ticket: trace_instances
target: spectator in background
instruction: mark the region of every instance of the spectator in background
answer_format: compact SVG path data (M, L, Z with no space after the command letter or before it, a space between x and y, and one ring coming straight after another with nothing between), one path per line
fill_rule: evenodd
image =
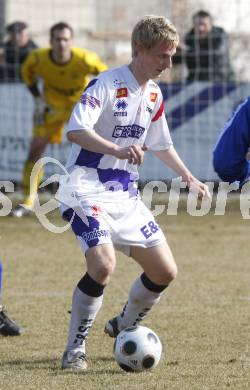
M201 10L193 15L193 28L186 34L183 47L179 46L176 56L172 59L175 65L184 61L187 67L188 72L187 79L189 81L213 81L226 82L234 80L234 74L230 63L228 39L226 34L223 28L213 25L212 16L208 12Z
M22 82L20 69L22 64L27 56L33 49L37 48L37 46L29 37L28 25L24 22L20 21L17 21L10 24L6 27L6 31L8 36L7 41L0 46L0 82Z
M34 200L38 187L43 176L42 168L35 176L31 183L31 173L36 162L40 159L48 144L56 144L60 143L62 139L64 126L67 122L69 118L73 107L80 98L82 92L88 84L90 75L96 75L103 71L107 70L107 66L100 59L96 53L77 47L73 47L73 30L71 26L64 22L59 22L51 27L50 32L50 41L51 47L37 49L32 51L25 60L22 66L22 77L34 98L35 107L34 114L34 122L33 135L28 156L24 166L22 185L24 198L22 203L25 207L18 205L11 214L12 216L19 217L30 215L32 211ZM42 89L38 83L42 79ZM88 103L92 105L92 100Z

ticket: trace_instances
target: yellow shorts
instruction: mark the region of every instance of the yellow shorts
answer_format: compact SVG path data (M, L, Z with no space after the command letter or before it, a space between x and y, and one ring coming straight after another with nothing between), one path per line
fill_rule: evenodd
M51 107L51 111L45 114L44 123L40 125L35 125L33 129L33 137L49 138L49 142L53 144L59 144L62 140L64 127L68 120L71 114L72 107L64 109L60 109Z

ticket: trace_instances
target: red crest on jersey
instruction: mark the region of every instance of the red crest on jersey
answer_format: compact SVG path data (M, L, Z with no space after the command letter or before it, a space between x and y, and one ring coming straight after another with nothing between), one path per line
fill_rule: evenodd
M98 205L95 205L91 206L92 215L93 217L96 216L100 215L102 212L101 207L97 206Z
M128 92L127 88L119 88L118 90L117 88L116 98L123 98L128 96Z
M150 95L150 101L152 102L156 102L157 97L157 93L155 93L151 92Z

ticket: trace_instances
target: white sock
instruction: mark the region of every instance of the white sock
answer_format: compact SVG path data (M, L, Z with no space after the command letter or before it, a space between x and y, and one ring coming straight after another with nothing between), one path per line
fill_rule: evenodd
M118 317L118 323L119 331L127 327L136 325L144 318L152 307L159 302L163 290L166 286L162 287L162 292L156 292L148 289L142 281L141 276L134 281L134 282L130 290L128 300L122 311Z
M77 287L76 288L73 295L72 304L72 308L70 326L69 330L68 341L66 349L71 350L81 351L85 353L85 341L88 335L88 333L98 312L101 307L103 299L103 295L97 297L93 297L86 294Z

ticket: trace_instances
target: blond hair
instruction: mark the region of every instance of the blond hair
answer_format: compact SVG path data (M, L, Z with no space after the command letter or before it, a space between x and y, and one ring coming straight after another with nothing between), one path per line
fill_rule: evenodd
M132 54L135 55L136 47L140 46L146 49L150 49L159 43L165 42L170 44L169 45L173 47L177 47L179 40L179 36L175 27L168 19L163 16L150 15L146 15L136 24L132 32L131 42L132 48Z

